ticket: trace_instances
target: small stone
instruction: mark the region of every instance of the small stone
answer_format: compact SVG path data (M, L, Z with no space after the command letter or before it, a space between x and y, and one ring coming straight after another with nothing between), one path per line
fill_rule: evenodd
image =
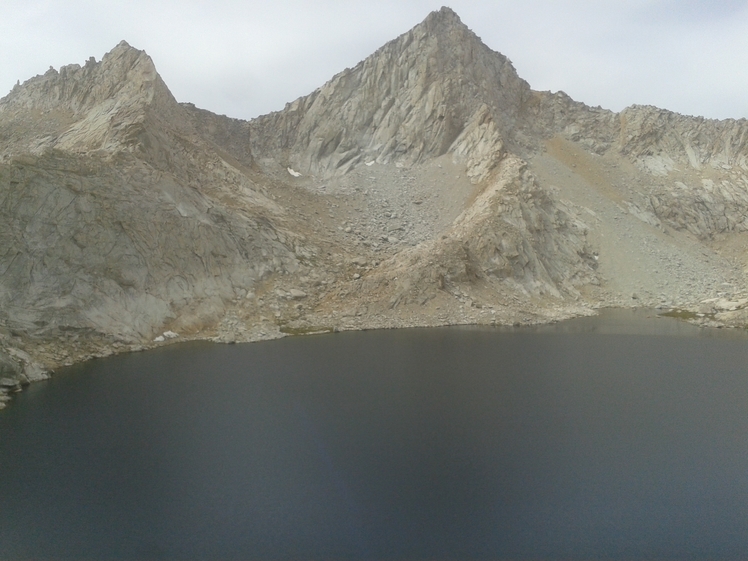
M361 277L362 276L358 273L356 273L353 275L353 279L356 280L360 279Z
M298 289L290 289L289 293L291 298L294 299L302 299L307 297L306 293Z

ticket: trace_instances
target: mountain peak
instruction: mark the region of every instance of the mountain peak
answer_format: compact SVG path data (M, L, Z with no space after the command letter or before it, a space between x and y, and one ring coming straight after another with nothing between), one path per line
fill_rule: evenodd
M482 41L461 19L457 13L448 7L443 7L439 10L433 11L419 24L405 34L427 34L451 45L461 44L463 47L469 44L479 45L484 48L486 48Z
M401 161L410 164L451 152L461 152L454 142L467 139L468 129L475 129L477 144L482 137L495 153L500 152L501 138L509 141L521 107L530 90L528 84L519 78L508 59L488 47L464 24L452 9L445 7L431 13L418 25L385 45L355 67L340 73L315 92L288 105L284 111L255 120L253 143L261 153L293 153L292 167L306 173L336 174L343 173L360 163Z
M17 86L6 96L0 100L0 113L4 118L4 127L13 132L11 137L24 138L26 148L20 148L24 142L16 141L14 149L31 149L39 151L49 147L77 151L100 149L113 150L115 146L130 143L133 131L139 128L125 125L142 123L146 108L158 106L160 111L176 106L176 102L157 72L153 62L146 52L132 47L125 41L121 41L118 45L104 55L99 63L91 56L83 65L73 64L62 66L58 71L53 68ZM34 119L35 125L30 128L23 125L35 111L43 115ZM12 148L0 145L0 154Z
M51 67L48 71L14 87L10 93L0 100L0 112L15 109L32 109L46 110L66 108L78 113L119 94L120 90L132 90L132 83L139 84L137 90L142 94L160 80L153 62L146 52L132 47L124 40L105 54L99 63L92 55L83 65L71 64L63 66L58 71Z
M432 11L425 19L423 23L434 24L432 23L456 25L454 24L464 25L457 13L447 6L443 6L438 10Z

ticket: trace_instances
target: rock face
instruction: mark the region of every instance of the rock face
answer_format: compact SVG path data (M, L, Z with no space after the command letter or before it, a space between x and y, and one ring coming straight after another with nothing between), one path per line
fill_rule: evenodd
M505 138L511 134L525 100L530 96L530 86L519 78L511 64L504 56L492 51L447 8L431 14L420 25L386 45L354 68L341 73L315 92L288 105L284 111L261 117L252 122L253 150L259 155L285 160L299 172L323 175L342 173L363 162L416 164L449 152L468 160L468 174L480 181L499 160Z
M565 93L534 92L503 55L491 50L446 7L356 65L282 110L246 123L176 102L146 54L122 42L100 60L53 69L16 87L0 101L0 378L6 380L0 405L17 385L46 376L46 369L91 357L188 337L210 337L229 342L339 329L459 323L507 323L549 321L612 305L682 306L712 323L744 324L748 257L748 125L745 120L712 121L634 105L618 114L571 100ZM717 309L714 301L738 304Z
M661 219L678 229L685 229L702 238L710 238L719 233L747 231L748 227L748 129L748 122L732 120L720 121L686 117L652 107L630 107L620 114L619 148L622 154L629 158L641 169L662 180L650 194L652 209Z
M185 330L216 321L223 303L274 271L294 271L297 259L272 219L283 211L257 190L247 171L252 164L247 124L177 104L158 75L149 56L122 42L99 63L90 60L82 67L71 65L28 81L0 101L0 216L1 271L0 314L27 328L86 328L131 339L146 337L163 324L174 320ZM205 300L211 302L207 313L183 312ZM215 197L218 184L225 191Z
M586 107L561 94L543 94L539 107L532 115L534 125L543 124L539 132L546 135L552 132L574 141L595 154L614 154L644 173L646 185L640 191L648 200L644 206L661 220L678 230L686 230L703 239L724 233L746 231L748 225L746 221L748 182L748 121L731 119L722 121L686 116L649 106L632 106L617 114L608 111Z

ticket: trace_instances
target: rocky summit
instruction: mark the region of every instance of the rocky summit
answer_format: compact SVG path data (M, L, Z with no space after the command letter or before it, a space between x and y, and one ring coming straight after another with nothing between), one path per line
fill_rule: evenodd
M449 8L443 8L354 67L345 70L317 90L286 105L285 109L247 122L218 115L176 101L148 55L122 42L100 60L52 69L17 86L0 101L0 408L10 393L64 364L186 339L207 338L230 342L336 330L456 324L522 324L555 321L611 306L660 307L707 326L745 326L748 321L748 122L688 117L652 107L632 106L618 114L574 101L564 94L533 91L506 57L488 48Z

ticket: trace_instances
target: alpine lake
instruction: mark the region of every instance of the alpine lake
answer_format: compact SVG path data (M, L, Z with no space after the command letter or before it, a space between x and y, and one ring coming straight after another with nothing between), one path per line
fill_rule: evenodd
M21 393L0 414L0 559L512 559L616 560L748 559L748 332L700 328L644 310L608 310L599 315L545 326L512 328L456 327L334 333L247 344L185 343L93 361L71 367Z

